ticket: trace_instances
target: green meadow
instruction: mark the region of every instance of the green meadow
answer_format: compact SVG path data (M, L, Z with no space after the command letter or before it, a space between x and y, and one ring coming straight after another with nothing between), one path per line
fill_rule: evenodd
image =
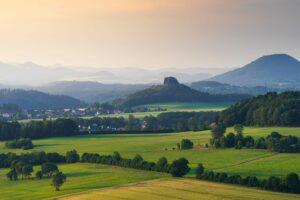
M270 152L266 150L245 149L241 150L231 149L222 149L204 148L204 145L208 143L211 136L210 131L201 131L197 132L186 132L163 134L131 134L99 135L87 135L71 137L54 138L37 140L33 141L35 147L32 151L36 151L57 152L63 154L67 151L75 149L81 154L85 152L92 152L102 154L111 154L115 151L119 151L124 158L133 158L136 154L140 154L145 160L156 162L161 157L165 156L170 162L181 157L186 157L189 161L192 169L188 176L194 176L194 170L198 163L203 163L206 168L218 171L227 172L231 174L254 175L261 177L267 177L272 175L283 176L290 172L296 172L300 174L300 154L281 154ZM284 135L293 135L300 136L300 128L276 127L261 128L255 127L245 127L245 135L251 135L255 137L267 136L271 131L277 131ZM176 150L176 144L186 138L194 142L195 148L191 150ZM19 150L5 149L4 142L0 142L0 153L7 152L23 153L27 151ZM230 127L227 132L234 131Z
M5 176L9 169L0 169L0 186L1 190L0 195L0 200L34 200L57 197L58 196L81 192L89 190L123 185L125 184L134 183L147 180L164 178L169 176L168 174L130 169L127 169L118 167L102 165L77 163L78 164L73 164L59 165L59 170L65 173L67 177L67 181L61 188L61 192L55 192L53 186L51 186L51 179L47 178L43 178L42 180L28 180L8 181ZM40 166L35 166L35 171L39 170Z

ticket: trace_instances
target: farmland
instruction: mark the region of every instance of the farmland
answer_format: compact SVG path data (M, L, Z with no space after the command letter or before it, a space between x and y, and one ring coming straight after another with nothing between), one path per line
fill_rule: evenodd
M158 200L189 199L214 200L221 199L227 200L232 199L255 200L263 200L267 199L278 200L295 200L299 198L299 195L287 194L264 191L229 185L186 179L164 179L166 180L151 181L130 185L118 187L97 190L72 196L68 196L60 198L61 200L96 199L116 200L121 199L131 199L136 200L140 199L149 200L155 199Z
M222 172L227 172L233 174L250 175L254 175L265 178L271 175L283 176L292 171L300 173L300 154L281 154L270 152L266 150L242 149L244 150L228 149L221 149L203 148L204 144L208 143L210 136L210 131L200 131L198 132L187 132L167 134L135 134L113 135L90 135L70 137L54 138L35 140L33 142L36 146L33 151L57 152L63 154L67 151L75 149L81 154L85 152L92 152L102 154L110 154L116 151L120 152L123 157L128 158L133 158L138 153L146 160L155 162L161 157L165 156L170 162L181 157L185 157L189 160L192 171L186 176L194 176L194 169L198 163L203 163L206 168ZM245 135L251 135L255 137L265 136L273 131L277 131L285 135L293 134L300 137L300 128L268 127L269 128L245 127ZM185 138L191 139L194 143L196 147L191 150L180 151L176 149L176 144ZM20 153L24 150L8 150L4 148L4 142L0 142L0 152L11 152ZM233 131L230 127L227 132Z
M60 165L59 169L65 173L67 177L67 182L62 187L60 192L54 192L54 188L51 185L51 180L46 178L39 180L30 180L8 181L5 176L8 170L9 169L0 169L0 176L1 200L10 200L14 199L18 200L23 199L41 199L53 197L95 189L107 187L118 186L125 184L133 183L147 180L163 178L164 177L168 177L168 174L129 169L122 168L103 165L91 164L83 164L80 163L76 164ZM41 167L35 167L35 171Z

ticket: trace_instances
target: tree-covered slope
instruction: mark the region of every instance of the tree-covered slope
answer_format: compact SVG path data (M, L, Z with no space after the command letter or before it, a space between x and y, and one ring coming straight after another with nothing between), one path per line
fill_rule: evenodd
M251 96L247 95L213 95L195 90L185 85L179 83L174 77L169 77L165 78L164 85L157 85L133 94L129 96L120 102L122 106L133 106L146 104L166 102L216 102L237 101Z
M236 124L254 125L265 126L300 126L300 92L285 92L280 94L276 93L269 93L265 95L261 95L257 97L245 100L238 103L225 110L220 113L218 121L225 124L229 126Z
M24 109L44 109L63 108L67 108L76 107L84 105L81 101L71 97L60 95L51 95L44 93L36 91L30 90L29 91L16 89L16 90L5 89L1 89L0 92L0 105L5 104L15 104Z

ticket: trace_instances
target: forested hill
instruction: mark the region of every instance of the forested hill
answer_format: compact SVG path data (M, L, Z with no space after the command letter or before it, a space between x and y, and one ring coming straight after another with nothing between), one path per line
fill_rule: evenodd
M120 104L125 107L129 107L146 104L166 102L235 102L250 97L250 95L213 95L195 90L185 85L181 84L173 77L169 77L164 79L164 84L162 85L153 86L149 88L135 93L122 100Z
M261 95L257 97L245 100L240 102L221 112L218 119L219 123L223 123L228 126L236 124L252 125L265 126L300 126L300 92L285 92L280 94L276 93L268 93L265 95Z
M0 92L0 105L7 104L15 104L24 109L44 109L63 108L67 108L76 107L84 105L81 101L71 97L60 95L51 95L44 93L36 91L31 90L29 91L16 89L16 90L5 89L1 89Z

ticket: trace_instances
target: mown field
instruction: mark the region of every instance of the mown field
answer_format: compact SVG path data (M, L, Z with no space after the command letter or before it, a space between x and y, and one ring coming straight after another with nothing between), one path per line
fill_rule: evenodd
M92 199L119 200L123 199L138 200L142 199L145 200L172 200L176 199L185 200L194 200L198 199L205 200L237 200L241 199L246 200L294 200L299 199L299 195L288 194L271 192L231 185L194 180L186 179L165 179L167 180L151 181L145 182L126 186L102 189L80 194L59 198L62 200L88 200Z
M36 200L55 197L70 194L96 189L123 185L125 184L134 183L147 180L164 178L170 176L168 174L130 169L103 165L77 163L79 164L67 164L58 166L60 170L67 175L67 182L61 187L61 191L55 193L53 185L51 187L51 179L47 178L41 180L33 179L35 180L30 180L8 181L5 176L9 169L0 169L0 200ZM39 170L40 166L35 166L35 171Z
M54 138L38 140L32 141L36 146L32 151L37 151L58 152L63 154L67 151L75 149L81 154L85 152L92 152L102 154L110 154L116 151L120 152L123 157L128 158L133 158L138 153L146 160L155 162L161 157L165 156L170 162L181 157L185 157L190 161L190 165L192 169L188 176L194 176L194 170L198 163L203 163L206 168L218 171L227 172L231 174L251 175L255 175L262 178L267 177L272 175L283 176L290 172L295 172L300 174L300 154L281 154L270 152L266 150L260 150L246 149L242 150L230 149L219 149L203 148L204 144L208 143L211 136L210 131L202 131L198 132L190 132L166 134L148 134L100 135L89 135L72 137ZM293 135L300 136L300 128L269 127L265 128L247 127L245 130L245 135L251 135L255 137L265 136L273 131L277 131L285 135ZM176 144L185 138L191 139L194 143L196 147L192 150L188 150L180 151L176 149ZM4 142L0 142L0 152L11 152L22 153L22 150L9 150L4 148ZM233 129L228 129L229 133Z

